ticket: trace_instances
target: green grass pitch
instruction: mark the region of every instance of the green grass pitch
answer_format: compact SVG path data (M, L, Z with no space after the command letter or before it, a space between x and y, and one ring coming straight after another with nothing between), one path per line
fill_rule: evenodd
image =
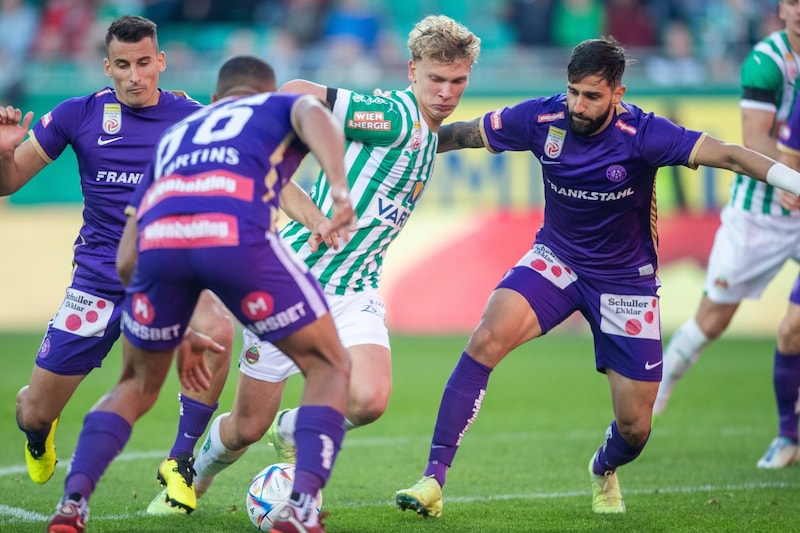
M775 434L777 425L772 389L773 339L726 339L711 346L691 374L680 384L665 415L656 423L647 449L637 461L618 470L628 513L617 516L593 515L586 466L612 418L606 378L594 371L592 344L587 336L562 333L536 340L516 350L493 373L480 416L466 436L445 488L443 518L426 520L394 508L393 491L411 485L422 473L442 388L465 343L466 337L393 337L394 389L388 410L379 422L349 433L324 496L328 532L589 532L610 531L653 532L800 532L800 467L765 472L754 465ZM100 482L93 497L87 532L254 532L244 509L244 497L251 477L276 458L265 444L256 444L238 463L222 473L191 516L149 518L143 511L160 488L155 480L156 468L174 439L177 416L177 378L172 374L156 406L135 426L131 441ZM15 392L27 382L39 339L38 335L0 335L4 371L0 375L0 415L0 532L41 532L61 493L66 470L85 412L117 379L120 354L117 347L103 367L88 377L64 412L55 438L60 461L53 479L43 486L32 484L24 470L23 439L14 422ZM220 413L230 407L237 377L234 370L220 404ZM293 380L283 403L296 403L303 380Z

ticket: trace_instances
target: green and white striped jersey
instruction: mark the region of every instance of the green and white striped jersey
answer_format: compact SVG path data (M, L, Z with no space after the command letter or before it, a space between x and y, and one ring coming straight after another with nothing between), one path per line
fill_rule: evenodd
M800 58L792 51L785 30L774 32L755 45L743 63L741 70L741 85L744 92L740 104L741 108L758 109L775 112L775 122L771 135L776 138L779 127L785 123L791 112L797 92L796 84L800 67ZM729 206L751 212L781 216L800 216L800 211L789 212L779 205L779 191L767 184L742 175L737 175L731 184Z
M343 125L346 139L345 162L357 224L350 240L336 251L322 244L314 254L307 243L311 232L296 221L290 221L281 232L283 237L308 265L327 293L341 295L370 288L378 288L384 259L388 247L405 225L433 171L438 139L422 119L412 90L392 91L387 95L373 96L336 88L332 112ZM309 195L323 212L330 216L333 203L329 195L329 185L321 173Z

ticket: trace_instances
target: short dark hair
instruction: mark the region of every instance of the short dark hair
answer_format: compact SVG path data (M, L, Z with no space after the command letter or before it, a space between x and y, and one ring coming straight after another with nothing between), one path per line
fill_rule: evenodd
M567 70L568 83L576 83L588 76L593 75L601 76L611 87L620 86L627 63L633 62L626 57L626 52L622 45L611 36L598 39L591 39L583 41L572 50Z
M257 57L249 55L241 55L228 59L219 70L215 94L221 98L227 96L233 88L246 87L261 91L268 90L275 91L276 79L274 69L265 61Z
M106 50L114 38L121 42L130 43L137 43L143 39L148 37L152 38L158 48L157 33L157 27L156 23L144 17L133 15L125 15L114 20L109 27L105 38Z

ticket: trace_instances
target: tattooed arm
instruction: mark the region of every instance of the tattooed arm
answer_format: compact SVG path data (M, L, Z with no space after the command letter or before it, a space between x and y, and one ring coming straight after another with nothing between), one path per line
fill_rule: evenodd
M437 151L439 153L464 148L476 148L485 147L484 142L480 132L480 117L468 122L456 122L444 125L439 130L438 135L439 139Z

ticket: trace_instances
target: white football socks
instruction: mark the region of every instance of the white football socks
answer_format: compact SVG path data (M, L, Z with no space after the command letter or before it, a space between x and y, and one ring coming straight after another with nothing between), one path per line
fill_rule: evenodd
M194 479L195 492L198 498L205 493L213 482L216 475L239 459L245 452L247 448L236 451L228 450L223 444L220 437L220 421L230 413L223 413L216 417L209 428L208 433L195 460L194 467L197 473Z
M281 439L293 445L295 444L294 430L295 431L298 409L297 407L296 407L283 412L278 421L278 433Z
M663 356L663 377L658 392L654 407L654 414L658 415L662 413L676 384L697 361L703 350L710 342L697 323L694 316L675 331L668 344Z

